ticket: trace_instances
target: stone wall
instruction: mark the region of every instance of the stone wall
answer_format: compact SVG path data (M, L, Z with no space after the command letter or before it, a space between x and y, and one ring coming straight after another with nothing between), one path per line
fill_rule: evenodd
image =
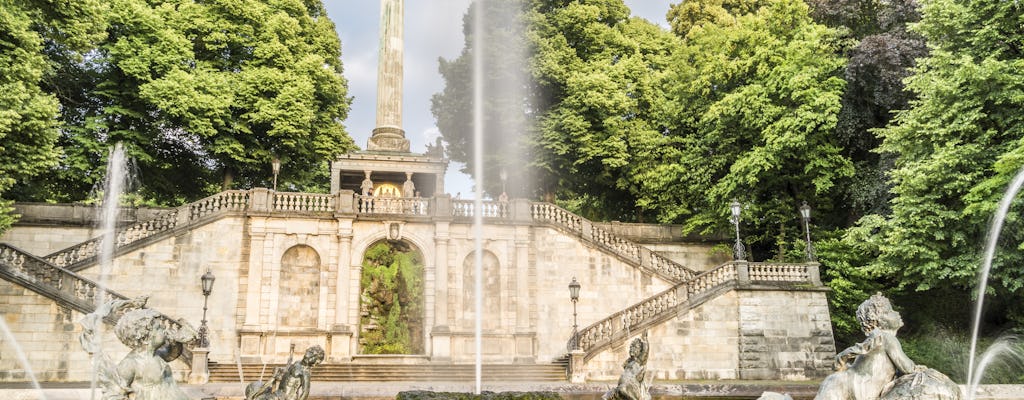
M727 379L762 380L806 380L824 377L831 372L835 351L825 294L821 289L799 290L783 290L764 288L731 290L691 310L682 311L674 318L649 330L650 355L647 368L654 373L656 379L716 380ZM628 357L629 343L643 332L636 332L632 337L616 344L587 362L584 368L589 380L616 380L622 372L622 364Z
M106 273L94 265L79 273L129 297L150 295L149 306L198 327L204 310L199 278L208 268L217 277L209 300L210 360L218 363L285 361L293 344L299 350L315 344L325 347L328 362L349 362L358 355L360 275L363 252L376 241L399 238L422 253L425 266L425 356L433 362L473 362L474 323L473 294L475 240L471 223L427 217L390 220L387 216L315 215L301 212L281 214L251 212L225 214L206 224L163 234L118 257ZM560 228L514 221L487 223L483 233L485 271L484 360L488 362L550 362L567 354L566 344L572 333L574 308L567 287L574 276L582 286L575 312L580 330L672 286ZM824 293L819 291L731 290L650 329L652 348L651 366L659 379L803 379L814 376L833 351ZM47 380L78 380L89 364L77 341L77 316L22 288L0 280L0 304L15 335ZM76 240L89 238L88 227L69 235L67 226L17 225L2 240L44 255ZM720 255L709 254L709 245L674 243L660 239L650 247L674 254L692 268L718 266ZM586 366L591 379L617 379L628 347L628 339L595 356ZM0 358L0 370L18 370L5 349ZM0 380L23 380L21 375L8 374ZM108 348L124 348L115 340Z
M835 348L825 292L820 290L798 291L767 290L747 290L739 292L739 321L740 379L774 379L799 380L823 377L832 371Z

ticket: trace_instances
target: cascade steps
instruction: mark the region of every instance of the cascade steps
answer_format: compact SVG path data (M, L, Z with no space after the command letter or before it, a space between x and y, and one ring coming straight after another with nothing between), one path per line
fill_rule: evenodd
M342 364L322 364L312 368L313 381L364 382L425 381L475 381L475 364L360 364L344 363ZM548 364L482 364L482 381L492 380L524 382L560 382L566 380L567 362L561 361ZM211 362L209 366L210 382L240 382L238 364ZM285 366L282 364L265 364L247 363L241 365L242 373L246 383L259 380L261 376L265 380L270 378L276 368Z

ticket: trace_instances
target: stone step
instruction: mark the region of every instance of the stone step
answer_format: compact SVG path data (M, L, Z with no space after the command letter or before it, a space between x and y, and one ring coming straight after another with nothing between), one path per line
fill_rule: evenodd
M398 364L322 364L313 369L312 373L314 381L471 381L475 379L475 366L471 364L422 364L418 365ZM557 382L566 380L566 363L552 363L550 364L490 364L482 366L482 377L497 377L505 381ZM210 363L210 382L239 382L238 365L230 364ZM283 364L267 364L265 368L263 364L242 364L242 373L248 383L263 378L268 379L276 368Z

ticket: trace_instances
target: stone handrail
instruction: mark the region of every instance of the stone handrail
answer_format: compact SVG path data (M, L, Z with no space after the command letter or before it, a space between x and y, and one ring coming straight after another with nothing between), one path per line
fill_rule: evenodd
M119 229L115 235L115 248L121 248L143 240L188 224L204 217L224 211L238 211L246 209L249 201L249 192L234 190L220 193L168 211L151 220L136 223L125 228ZM98 256L102 235L78 244L45 256L45 260L56 266L63 268L68 268L84 262L93 260Z
M250 191L240 190L228 190L182 206L184 208L188 210L188 222L194 221L203 217L225 211L243 211L251 207L250 205L252 198Z
M674 278L673 282L679 282L688 280L694 277L696 273L658 253L650 252L649 255L649 267L654 270L659 272L659 275L666 276L670 276Z
M531 213L534 221L550 223L568 230L580 236L583 240L592 242L597 246L614 254L626 262L645 270L672 283L680 283L692 278L695 274L692 270L626 239L620 237L607 230L595 226L589 221L554 204L534 201L531 205Z
M511 215L509 209L509 202L505 201L482 201L482 217L487 218L508 219ZM452 200L452 217L471 217L475 216L475 200Z
M430 200L426 198L414 197L386 197L355 195L356 212L360 214L379 214L421 216L430 215Z
M328 194L302 193L291 192L274 192L273 203L273 211L296 212L331 212L335 211L335 200L336 196Z
M43 259L32 255L13 246L0 243L0 276L7 280L22 286L54 301L59 304L85 314L91 313L96 309L97 297L105 293L109 300L115 299L126 300L128 297L104 288L97 283L68 270L56 266ZM178 328L182 325L177 321L160 313L160 318L169 327ZM106 322L114 324L118 316L112 315Z
M182 209L173 209L151 220L137 223L118 231L115 235L115 246L119 247L128 245L174 228L179 221L178 216ZM44 260L58 267L67 267L89 259L96 258L99 252L102 236L100 236L56 252L46 256Z
M573 232L580 233L583 231L583 218L551 203L539 202L535 202L531 204L531 212L533 220L540 221L550 222L568 229Z
M584 360L588 360L612 344L627 339L632 334L676 316L682 307L689 309L696 307L724 291L751 284L804 283L819 286L817 264L752 263L730 261L667 289L592 324L582 329L577 333L578 347L585 352ZM571 337L569 347L573 345Z

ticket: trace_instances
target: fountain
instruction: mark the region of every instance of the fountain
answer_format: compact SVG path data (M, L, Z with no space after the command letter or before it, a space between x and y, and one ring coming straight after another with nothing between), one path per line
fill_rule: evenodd
M30 381L32 387L38 394L42 400L46 400L46 396L35 376L30 363L21 347L7 325L3 316L0 314L0 330L3 334L1 337L9 342L15 351L15 354L20 364L24 367L26 375Z
M989 349L981 362L976 367L975 357L980 329L980 325L988 279L995 253L997 243L1004 222L1009 209L1024 183L1024 168L1022 168L1011 182L999 203L988 233L982 266L979 272L979 284L977 288L977 297L972 328L971 344L969 349L968 374L966 390L966 396L968 400L974 400L977 394L979 384L984 371L997 352L1004 346L998 342Z

